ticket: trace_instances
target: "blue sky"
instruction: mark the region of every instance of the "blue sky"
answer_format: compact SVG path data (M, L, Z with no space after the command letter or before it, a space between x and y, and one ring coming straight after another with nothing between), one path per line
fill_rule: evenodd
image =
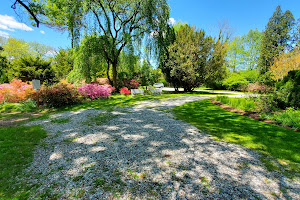
M187 22L188 24L195 25L199 28L203 29L208 33L214 35L217 33L218 22L227 21L235 35L242 35L247 33L251 29L257 28L258 30L263 31L269 19L272 15L277 5L280 5L283 11L289 9L293 14L296 19L300 18L300 0L169 0L168 2L171 8L170 17L177 21ZM18 16L11 8L11 6L15 0L2 0L0 10L0 35L13 37L27 41L34 41L55 47L56 48L63 47L61 48L69 47L71 43L67 33L62 33L46 27L42 25L38 28L32 27L28 21L25 15ZM16 13L23 14L20 10Z

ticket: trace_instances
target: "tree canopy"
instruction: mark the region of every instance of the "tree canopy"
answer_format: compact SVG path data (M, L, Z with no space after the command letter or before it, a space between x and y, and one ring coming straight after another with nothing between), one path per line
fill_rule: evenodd
M112 64L113 78L113 82L115 86L117 82L117 73L118 59L122 50L127 47L135 45L132 44L140 44L144 36L154 30L158 30L162 24L166 24L169 17L169 7L165 0L146 0L142 1L138 0L62 0L34 0L35 3L33 7L41 20L41 22L50 26L54 26L60 29L67 29L74 42L77 44L84 30L85 34L96 32L98 36L102 36L103 44L103 53L108 66Z
M227 59L229 68L233 69L234 72L238 69L248 69L252 70L256 68L259 55L260 51L260 47L261 43L262 33L256 29L257 30L254 30L250 29L248 33L245 35L241 36L237 36L230 42L228 46L228 50Z
M259 59L259 64L260 74L264 74L269 71L269 67L271 66L273 62L275 57L276 57L282 52L291 50L293 47L290 42L292 41L291 31L294 25L294 18L291 12L288 10L283 13L280 6L277 7L271 18L269 20L265 30L263 33L260 56Z
M220 37L215 42L211 36L206 36L204 30L198 30L194 27L190 26L186 24L182 24L176 33L176 39L168 48L168 53L170 59L166 60L165 67L169 70L163 70L164 72L168 71L170 72L169 76L173 83L175 88L183 87L185 91L191 91L196 87L208 81L217 80L222 77L225 72L223 65L226 53L226 49L223 42L221 42Z

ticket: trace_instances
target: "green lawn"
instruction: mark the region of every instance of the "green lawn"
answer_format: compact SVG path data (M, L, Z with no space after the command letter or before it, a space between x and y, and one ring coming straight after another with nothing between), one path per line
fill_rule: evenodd
M215 105L208 100L188 103L174 108L175 115L180 119L196 126L207 133L215 136L220 139L231 142L240 144L242 145L259 151L274 158L276 162L263 159L269 169L276 169L281 166L286 170L300 172L300 133L273 125L267 124L244 116L229 112Z
M297 110L292 108L288 108L285 110L279 110L275 112L271 112L267 113L262 112L261 109L262 106L257 97L257 99L253 98L233 98L225 96L218 96L214 99L221 102L224 104L231 106L231 107L241 109L245 111L251 111L260 112L262 120L263 119L269 119L280 124L282 125L280 126L288 126L294 129L300 130L300 110Z
M26 198L27 192L29 189L26 185L15 179L19 175L24 176L22 170L28 166L32 160L34 148L39 142L42 138L46 137L46 132L39 126L35 126L27 127L21 126L19 127L0 127L0 191L0 199L22 199Z

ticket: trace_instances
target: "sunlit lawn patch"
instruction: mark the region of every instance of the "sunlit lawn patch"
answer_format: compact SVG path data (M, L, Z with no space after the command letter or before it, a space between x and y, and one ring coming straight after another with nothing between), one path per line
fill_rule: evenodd
M182 120L192 124L209 134L214 135L221 139L231 142L237 143L242 145L259 151L265 154L277 158L278 163L285 161L292 170L300 171L300 133L287 129L255 120L244 116L229 112L215 105L208 100L202 100L204 101L191 102L174 108L174 111L177 117Z
M21 184L23 183L15 178L19 175L23 175L21 170L25 169L32 160L34 147L39 143L40 139L46 137L46 133L40 126L36 126L28 127L21 126L19 127L10 127L0 128L0 192L0 199L14 199L26 198L27 192L22 191L28 191L27 185Z

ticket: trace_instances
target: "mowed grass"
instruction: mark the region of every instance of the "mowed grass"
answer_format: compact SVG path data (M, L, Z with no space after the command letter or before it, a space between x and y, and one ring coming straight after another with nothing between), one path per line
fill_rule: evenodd
M0 199L26 199L28 188L18 180L15 178L18 176L24 176L22 171L31 163L33 156L33 152L35 147L39 142L42 138L46 137L46 132L39 126L32 126L30 127L21 126L17 127L0 127L0 191Z
M207 133L215 136L226 141L236 143L256 150L261 152L265 155L275 158L276 163L266 163L268 168L278 169L282 167L289 172L300 172L300 133L292 130L287 129L274 125L267 124L244 116L229 112L215 105L208 100L202 100L204 101L191 102L174 108L175 115L180 119L194 125Z

